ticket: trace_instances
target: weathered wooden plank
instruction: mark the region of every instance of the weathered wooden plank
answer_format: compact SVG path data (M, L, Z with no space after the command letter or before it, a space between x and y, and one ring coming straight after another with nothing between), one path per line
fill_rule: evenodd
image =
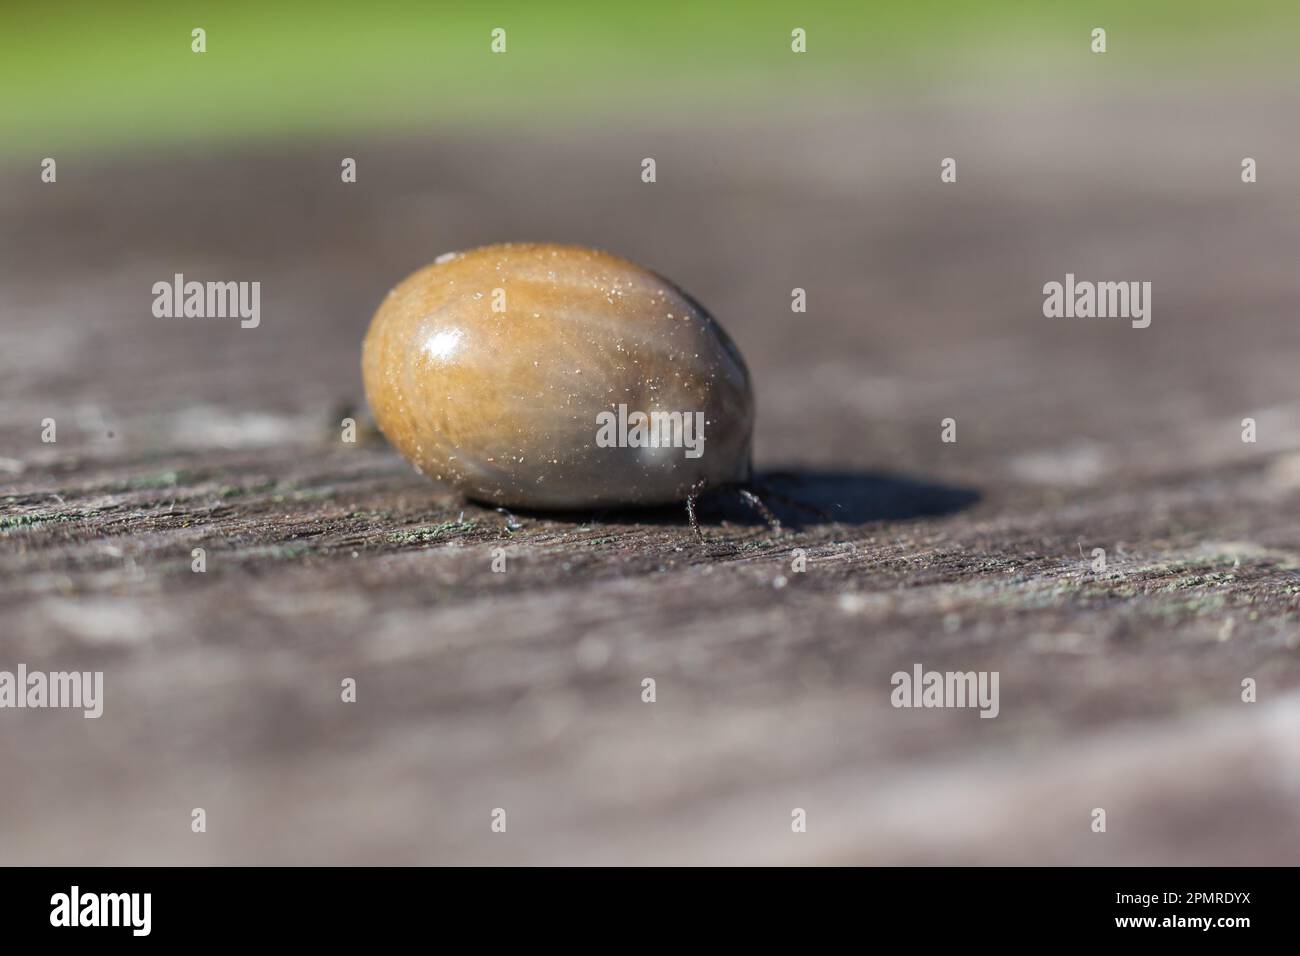
M0 668L103 670L105 717L39 710L0 711L0 860L7 862L1294 862L1299 846L1300 392L1294 251L1300 238L1293 100L1258 99L1173 108L1158 99L1099 103L1087 129L1043 104L853 109L762 128L620 130L509 143L487 137L373 144L355 188L338 185L334 145L223 156L66 162L53 189L16 166L0 177L4 254L0 267ZM831 521L778 504L790 531L776 536L732 500L706 503L707 548L696 547L678 511L524 517L520 529L421 480L375 435L345 446L337 422L364 415L357 364L367 316L393 281L446 249L505 238L546 238L604 245L663 270L710 305L745 350L759 387L758 462L789 496L832 513ZM1067 273L1153 281L1152 327L1044 319L1040 286ZM148 289L176 273L264 283L261 326L153 318ZM889 678L913 667L1000 673L1000 714L894 709ZM1233 170L1245 140L1279 172L1243 188ZM666 175L650 189L634 173L648 135ZM938 157L962 156L959 184L938 184ZM792 287L808 289L809 313L789 312ZM1108 834L1089 831L1093 807L1108 809ZM808 834L790 833L792 808L808 810ZM190 833L191 808L206 808L208 833ZM494 807L508 810L508 834L489 832ZM942 418L957 419L957 443L940 441ZM1246 677L1258 681L1259 704L1240 701ZM1256 418L1258 442L1241 442L1242 418ZM357 703L340 701L342 678L357 680ZM57 443L39 441L45 417L58 421ZM641 702L643 679L656 680L657 702Z

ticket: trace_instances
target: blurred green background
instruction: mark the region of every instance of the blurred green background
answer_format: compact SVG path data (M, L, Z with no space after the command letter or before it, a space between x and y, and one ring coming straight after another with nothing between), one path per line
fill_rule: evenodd
M0 152L24 154L72 145L110 149L372 131L427 132L440 127L516 123L595 127L630 111L711 116L809 106L809 94L842 100L874 91L905 96L1011 88L1030 93L1043 86L1130 83L1136 71L1150 84L1238 86L1293 74L1300 2L1273 0L1252 3L1112 0L1097 2L910 0L848 3L740 2L432 2L100 2L9 2L0 10ZM1089 52L1089 32L1095 25L1107 28L1109 51L1103 59ZM808 33L808 54L790 53L790 31L798 25ZM507 30L507 53L494 55L488 48L493 27ZM207 53L192 54L190 30L207 30Z

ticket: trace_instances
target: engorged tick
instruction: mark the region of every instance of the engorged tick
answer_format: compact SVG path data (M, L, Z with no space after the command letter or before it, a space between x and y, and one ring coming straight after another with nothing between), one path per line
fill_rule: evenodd
M364 340L362 366L365 391L379 429L420 473L453 486L469 498L500 508L575 510L685 502L696 535L695 498L704 490L749 483L754 406L749 374L741 354L726 332L698 303L667 280L624 259L584 247L548 244L501 244L445 255L401 282L379 306ZM751 493L744 497L771 521L776 520Z

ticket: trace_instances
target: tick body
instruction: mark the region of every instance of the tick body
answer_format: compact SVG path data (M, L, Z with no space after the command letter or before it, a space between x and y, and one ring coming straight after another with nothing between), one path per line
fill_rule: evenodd
M624 259L583 247L546 244L503 244L443 256L393 289L375 314L363 345L362 371L368 401L383 434L423 475L454 486L471 499L506 507L564 510L679 503L706 489L748 482L754 410L749 374L740 352L719 324L697 303L667 280Z

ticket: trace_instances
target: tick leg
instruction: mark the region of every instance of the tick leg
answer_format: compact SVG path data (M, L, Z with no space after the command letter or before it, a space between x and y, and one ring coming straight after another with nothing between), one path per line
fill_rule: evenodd
M803 502L795 498L780 492L765 483L760 483L758 487L766 497L780 503L806 512L828 522L835 521L834 516L817 506Z
M691 494L686 497L686 505L689 523L699 543L702 545L706 544L697 516L696 507L697 495Z
M782 531L782 526L780 520L754 492L745 488L736 488L737 492L745 502L759 514L768 524L772 531L778 533Z
M522 528L523 526L516 516L503 507L498 507L494 510L505 517L505 522L504 531L508 534L513 532Z

